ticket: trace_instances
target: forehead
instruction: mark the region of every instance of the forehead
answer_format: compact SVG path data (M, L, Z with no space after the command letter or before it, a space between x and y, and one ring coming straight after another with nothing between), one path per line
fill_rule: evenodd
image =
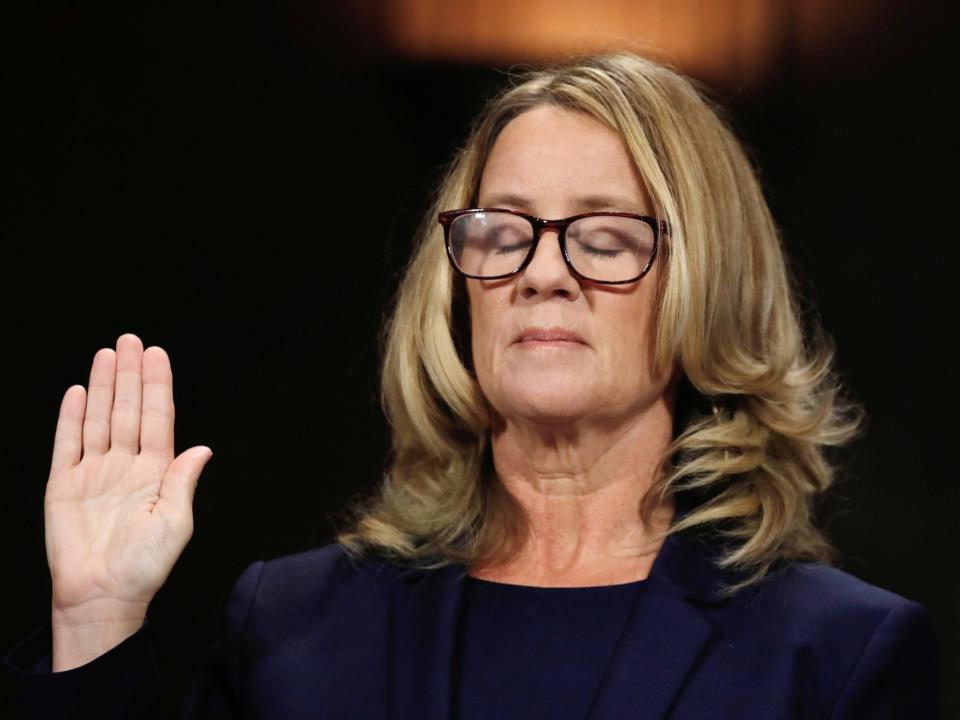
M623 141L618 134L593 118L582 113L552 106L538 106L517 116L502 129L488 156L481 179L479 197L481 205L518 205L517 199L528 199L531 205L556 207L562 203L565 208L610 209L650 212L645 188ZM597 197L611 199L609 203L597 203ZM536 207L524 208L535 211ZM609 208L599 206L609 204Z

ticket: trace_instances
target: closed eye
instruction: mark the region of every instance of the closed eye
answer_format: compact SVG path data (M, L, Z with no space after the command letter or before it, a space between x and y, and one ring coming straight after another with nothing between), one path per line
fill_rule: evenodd
M582 249L589 254L600 257L614 257L623 252L622 250L610 250L598 248L584 244L580 244Z

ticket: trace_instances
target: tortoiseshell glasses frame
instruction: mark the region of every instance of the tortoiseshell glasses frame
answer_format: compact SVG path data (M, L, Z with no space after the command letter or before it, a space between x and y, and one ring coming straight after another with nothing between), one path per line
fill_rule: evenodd
M444 240L448 258L455 271L467 278L487 280L507 278L522 272L529 264L534 256L543 230L550 228L558 230L561 253L568 268L575 277L595 283L608 284L623 284L635 282L647 274L656 258L662 236L671 234L668 221L659 218L628 212L600 211L583 213L560 219L544 219L519 211L502 208L466 208L442 211L437 215L444 232ZM605 216L632 218L643 221L652 229L653 247L648 260L643 268L636 276L622 280L598 280L580 273L574 265L567 250L566 239L566 230L572 222L583 218ZM493 276L468 274L457 265L451 243L450 230L453 221L460 216L476 213L504 213L523 218L531 224L533 233L530 247L524 259L513 271Z

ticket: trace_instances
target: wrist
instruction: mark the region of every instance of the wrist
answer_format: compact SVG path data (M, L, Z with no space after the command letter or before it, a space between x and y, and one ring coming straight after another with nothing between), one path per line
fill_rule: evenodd
M112 598L95 598L76 605L60 606L53 602L51 603L52 619L55 625L79 628L87 626L118 624L129 624L142 621L145 617L149 602L124 600Z
M98 601L79 607L64 609L54 608L52 612L51 632L52 638L52 672L59 672L75 668L88 663L112 649L137 632L145 621L147 604L109 601Z

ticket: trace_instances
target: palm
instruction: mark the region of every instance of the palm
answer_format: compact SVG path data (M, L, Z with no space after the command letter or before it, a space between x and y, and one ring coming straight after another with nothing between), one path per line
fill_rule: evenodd
M53 606L64 610L103 600L146 605L165 581L192 533L192 500L195 483L206 457L193 449L174 459L172 378L168 357L160 348L150 348L144 353L138 337L126 334L118 340L117 353L102 350L94 359L88 397L70 387L63 399L45 501L45 519L47 554L53 581Z

